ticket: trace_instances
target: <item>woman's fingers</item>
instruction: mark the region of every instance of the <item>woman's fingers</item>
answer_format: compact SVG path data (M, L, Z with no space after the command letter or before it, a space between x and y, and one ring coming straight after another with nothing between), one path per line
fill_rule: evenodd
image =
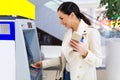
M39 68L37 67L33 64L31 64L31 67L35 68Z
M30 65L34 68L42 68L42 62L41 61L37 61L39 62L34 62L36 63Z
M80 42L73 40L70 41L70 46L74 49L76 50L77 49L80 47Z

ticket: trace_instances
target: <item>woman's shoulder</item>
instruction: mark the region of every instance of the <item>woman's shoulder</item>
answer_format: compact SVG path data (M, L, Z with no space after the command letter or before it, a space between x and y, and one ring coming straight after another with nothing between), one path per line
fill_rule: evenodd
M88 28L86 30L88 36L99 36L100 34L98 30L98 29L93 26L88 26Z
M88 26L86 30L88 33L92 33L99 32L98 29L91 25L89 26Z

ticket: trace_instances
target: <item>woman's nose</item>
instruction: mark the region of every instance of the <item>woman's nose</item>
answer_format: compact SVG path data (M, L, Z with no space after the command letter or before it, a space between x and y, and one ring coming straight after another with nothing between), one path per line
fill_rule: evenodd
M63 25L64 25L64 22L62 21L59 22Z
M63 24L63 21L60 21L60 24Z

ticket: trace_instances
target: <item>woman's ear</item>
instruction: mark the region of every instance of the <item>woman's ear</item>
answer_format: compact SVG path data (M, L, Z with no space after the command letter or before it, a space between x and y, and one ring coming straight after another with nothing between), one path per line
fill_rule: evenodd
M75 17L75 15L73 11L70 15L70 17Z

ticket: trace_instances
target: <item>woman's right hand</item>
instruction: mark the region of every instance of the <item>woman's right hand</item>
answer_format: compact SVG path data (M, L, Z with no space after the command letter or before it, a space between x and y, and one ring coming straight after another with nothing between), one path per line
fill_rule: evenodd
M42 61L38 61L32 64L30 65L34 68L42 68Z

